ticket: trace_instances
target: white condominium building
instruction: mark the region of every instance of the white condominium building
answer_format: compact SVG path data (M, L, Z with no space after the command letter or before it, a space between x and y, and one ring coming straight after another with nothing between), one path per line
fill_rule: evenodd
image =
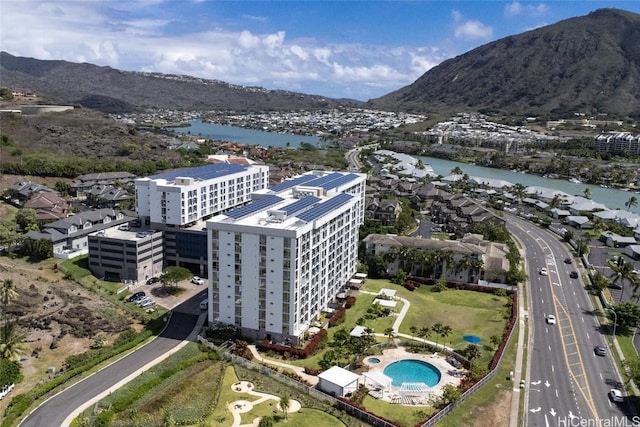
M247 165L224 163L218 163L197 167L181 169L135 180L136 198L136 210L141 220L145 223L184 226L212 216L220 212L251 201L251 193L267 188L268 183L269 167L264 165Z
M239 326L244 336L281 342L287 340L295 344L303 334L345 287L356 272L359 227L364 219L364 200L366 175L354 173L315 171L285 181L255 194L251 203L216 216L207 222L209 275L209 323L220 322Z

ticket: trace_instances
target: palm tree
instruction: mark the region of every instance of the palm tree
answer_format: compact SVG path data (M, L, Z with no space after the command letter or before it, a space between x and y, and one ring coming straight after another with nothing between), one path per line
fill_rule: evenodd
M413 325L409 327L409 329L411 333L411 339L413 344L414 338L414 336L418 333L418 329L417 326Z
M521 183L517 183L512 186L510 190L512 194L517 200L519 202L523 201L521 200L526 197L526 188Z
M288 409L290 408L291 400L290 402L290 397L288 394L284 394L284 395L280 397L280 407L284 414L285 419L289 418L288 417Z
M609 280L601 273L597 271L596 271L592 277L592 283L594 290L599 292L605 289L609 284Z
M578 256L581 256L589 252L589 245L590 239L588 238L582 238L577 241L576 246L577 244L576 249Z
M560 194L556 193L550 201L549 206L551 208L558 208L561 204L565 203L565 199Z
M3 325L0 329L0 357L9 360L17 361L20 360L20 356L26 351L26 346L23 342L27 335L18 332L15 328L15 323L9 322Z
M625 202L625 206L627 209L629 211L631 207L637 207L638 205L638 199L634 196L632 196Z
M634 286L634 294L637 290L639 281L634 271L633 264L625 262L620 263L622 264L612 266L614 273L610 276L612 285L619 281L622 287L619 303L621 303L623 298L624 290L624 283L627 282Z
M443 350L446 346L446 338L451 334L452 330L452 328L451 327L447 325L443 325L441 328L439 333L440 335L443 339Z
M1 280L0 289L0 300L2 303L4 312L6 313L6 309L9 303L17 299L18 295L16 291L16 287L12 279Z
M453 175L463 175L463 173L462 169L458 166L456 166L449 172Z
M584 197L587 199L591 199L592 195L591 189L588 187L586 187L583 192Z
M443 328L443 324L438 322L439 323L435 323L432 327L432 331L436 334L436 350L438 347L438 336L441 336L442 328Z
M419 330L418 335L419 337L424 340L423 343L423 347L426 347L426 341L428 337L429 337L431 332L430 328L426 327L423 327Z
M384 330L384 333L387 337L389 342L391 341L394 335L394 329L391 327L389 327Z

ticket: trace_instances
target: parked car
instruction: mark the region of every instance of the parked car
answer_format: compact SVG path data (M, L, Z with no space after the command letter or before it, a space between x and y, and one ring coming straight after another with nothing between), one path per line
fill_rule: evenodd
M147 299L147 300L140 304L139 303L140 307L146 308L144 307L149 307L154 305L157 303L152 299Z
M0 400L1 400L9 393L13 390L14 386L13 382L12 384L7 384L3 386L0 389Z
M135 301L136 304L142 307L143 305L144 304L149 301L154 301L150 298L145 296L140 299Z
M200 303L200 309L206 310L207 308L208 310L208 298L203 300Z
M548 274L548 272L546 268L541 268L539 272L539 274L543 276L547 276Z
M609 396L612 402L623 402L624 400L623 396L621 391L617 389L611 389L609 392Z
M548 315L546 320L547 324L551 325L555 325L556 323L556 319L555 315Z
M148 284L146 285L151 285L159 282L161 280L157 277L152 277L148 279L146 283Z
M203 285L205 280L197 276L194 276L191 281L191 283L198 285Z
M606 356L606 348L603 346L596 346L594 349L595 354L598 356Z
M572 271L570 274L570 278L575 279L577 279L579 276L577 272L576 271Z
M140 299L146 296L145 292L144 291L140 291L133 294L129 297L129 301L135 302L135 301Z
M572 259L570 258L565 258L564 263L567 264L572 264Z

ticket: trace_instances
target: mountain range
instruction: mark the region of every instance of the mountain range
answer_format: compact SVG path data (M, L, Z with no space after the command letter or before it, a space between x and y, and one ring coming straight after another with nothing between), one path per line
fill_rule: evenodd
M606 114L620 117L629 116L640 118L640 15L616 9L601 9L582 17L573 18L486 44L457 57L445 61L425 73L412 84L369 102L368 106L374 108L425 112L446 111L478 111L493 115L497 114L565 117L571 113Z
M186 76L124 71L85 63L81 64L58 60L42 60L14 56L6 52L0 52L0 86L27 88L55 103L74 104L107 112L123 112L147 108L162 108L186 110L238 110L242 111L324 109L346 106L364 106L375 109L424 113L452 113L464 111L477 111L490 115L516 115L562 117L576 113L621 117L640 118L640 15L617 9L600 9L586 16L573 18L489 43L446 61L429 70L413 83L384 96L361 103L293 92L235 85L219 81Z

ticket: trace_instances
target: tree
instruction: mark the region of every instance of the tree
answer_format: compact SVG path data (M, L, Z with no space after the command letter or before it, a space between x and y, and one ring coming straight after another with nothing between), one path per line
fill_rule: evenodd
M594 291L599 292L603 291L609 284L609 280L601 273L597 271L593 274L592 279L592 284Z
M183 267L171 266L166 269L164 273L160 277L160 282L162 283L162 287L167 291L172 292L178 289L178 283L181 281L186 280L193 275L189 270Z
M586 187L583 192L584 197L587 199L591 199L592 195L591 189L588 187Z
M13 322L6 322L0 329L0 357L5 359L18 361L20 357L26 350L26 346L23 341L26 339L26 335L17 331Z
M465 348L464 353L466 357L470 362L471 366L473 366L473 361L479 357L480 357L481 353L481 352L480 348L476 345L474 344L470 344Z
M288 411L290 407L291 402L290 397L288 394L284 394L284 395L280 397L280 407L284 414L285 419L287 419L288 415Z
M25 230L33 229L34 224L37 230L37 218L35 209L24 208L19 210L16 214L15 218L16 222L20 229Z
M628 302L624 302L616 305L612 308L616 315L615 317L608 309L607 313L611 321L615 321L617 327L623 329L627 329L634 328L640 321L640 308L637 304Z
M624 382L628 384L632 380L636 383L640 382L640 357L636 356L636 357L629 359L624 360L623 365L628 369L625 369L625 374L628 379Z
M582 238L577 240L576 245L576 250L579 257L589 252L589 247L590 239L588 238Z
M462 169L458 166L456 166L449 172L453 175L463 175L463 173Z
M637 276L634 272L633 264L622 261L621 263L612 266L613 274L610 276L611 280L611 284L616 284L614 283L620 282L622 289L619 302L622 302L624 291L624 287L625 281L634 286L634 293L636 293L638 285L638 280ZM624 260L621 257L620 260Z
M490 338L490 341L493 346L494 347L498 347L499 343L500 345L501 340L500 336L496 335L492 335Z
M412 342L414 341L414 337L417 335L418 331L418 330L417 326L413 325L409 328L411 334L411 338Z
M6 384L19 383L23 378L21 371L21 367L19 363L13 360L3 359L5 358L0 358L0 384Z
M439 333L440 335L443 339L443 350L446 346L446 338L451 334L452 330L452 329L450 326L446 325L442 325L442 326Z
M394 329L391 327L389 327L384 330L384 333L387 337L389 342L393 339L394 333Z
M526 187L520 183L517 183L512 186L511 185L510 191L512 195L516 198L518 202L521 202L526 196Z
M625 203L625 207L626 207L628 211L633 207L637 207L638 205L638 201L637 197L633 196L631 196Z
M7 308L10 303L18 298L18 294L16 291L16 287L12 279L5 279L0 282L0 300L2 304L3 308L3 319L6 323Z
M442 387L442 393L441 402L443 406L453 403L460 399L461 395L461 392L459 388L451 384L447 384Z
M426 346L426 341L428 337L429 337L431 332L430 328L426 327L423 327L419 330L418 335L419 337L424 340L423 342L423 346Z
M563 241L565 242L569 242L573 239L574 235L572 231L570 230L566 230L563 236Z
M443 324L439 322L437 323L436 323L432 326L432 330L436 335L436 350L438 347L438 336L442 336L441 335Z

